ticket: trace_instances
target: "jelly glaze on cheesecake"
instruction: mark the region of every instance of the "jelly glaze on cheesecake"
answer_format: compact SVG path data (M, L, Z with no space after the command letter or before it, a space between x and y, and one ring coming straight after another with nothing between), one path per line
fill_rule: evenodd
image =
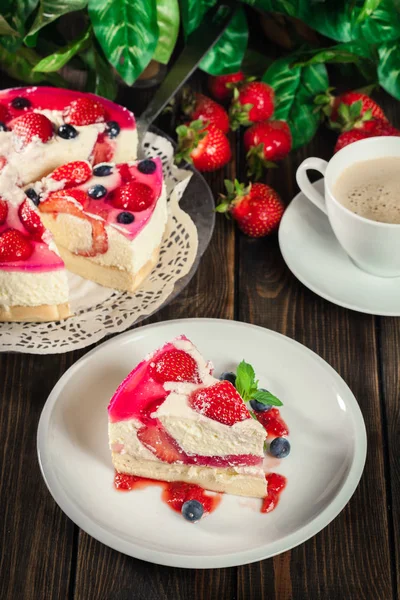
M25 184L36 181L46 175L60 165L76 160L88 160L93 164L105 161L122 162L136 159L137 145L137 134L134 116L130 111L110 101L91 94L49 87L22 87L0 91L0 156L4 156L17 171L21 183Z
M59 168L34 187L40 198L39 209L44 223L53 232L60 254L69 270L105 286L133 292L156 265L167 221L167 203L160 158L122 164L102 163L92 168L87 162L75 161Z
M197 484L209 490L245 496L263 498L267 494L263 462L266 433L262 425L251 416L243 400L230 382L216 380L212 374L212 365L204 359L195 347L185 336L181 336L155 352L136 367L118 388L108 407L109 423L109 440L113 463L117 472L169 482L178 481Z
M43 225L36 207L13 180L13 175L6 166L0 171L0 186L2 190L0 198L0 321L44 321L64 319L71 314L68 302L68 285L63 261L59 255L51 234Z

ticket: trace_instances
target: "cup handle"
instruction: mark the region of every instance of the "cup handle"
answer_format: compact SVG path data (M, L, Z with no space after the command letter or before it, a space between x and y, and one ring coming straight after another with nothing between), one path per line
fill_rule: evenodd
M315 157L311 157L304 160L297 169L296 178L298 184L301 190L312 203L323 212L327 214L324 196L316 190L314 186L310 181L306 171L310 169L319 171L323 175L325 174L328 164L328 162L322 159Z

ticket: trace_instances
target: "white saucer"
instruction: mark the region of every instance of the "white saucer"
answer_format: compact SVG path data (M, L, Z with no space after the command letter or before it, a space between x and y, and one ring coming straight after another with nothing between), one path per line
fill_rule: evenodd
M85 531L108 546L129 555L163 565L191 568L228 567L265 559L294 547L317 533L336 517L350 499L362 474L366 453L366 432L360 409L351 391L335 371L317 355L295 341L269 330L237 322L207 319L194 319L157 323L117 336L88 353L67 371L50 394L40 418L37 441L39 461L44 479L55 500L66 514ZM134 366L149 352L181 333L186 334L206 357L214 362L216 374L231 369L244 358L253 365L263 387L268 388L285 402L280 412L290 428L291 454L272 469L287 476L288 482L276 509L268 514L260 514L261 500L226 496L215 511L193 526L161 502L161 488L155 487L123 493L113 489L113 471L107 441L107 404L116 387Z
M279 244L285 262L294 275L307 287L320 296L340 306L365 313L384 316L400 316L400 278L384 278L371 275L357 268L336 240L327 217L300 192L289 205L282 219L279 231ZM314 184L318 190L323 191L323 179Z

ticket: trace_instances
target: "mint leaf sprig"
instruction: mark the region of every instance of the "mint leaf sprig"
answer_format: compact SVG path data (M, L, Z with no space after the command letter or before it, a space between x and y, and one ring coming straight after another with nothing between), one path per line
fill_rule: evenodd
M278 398L268 391L258 389L258 385L259 381L256 378L254 369L248 362L247 364L243 359L238 366L236 372L236 380L235 385L237 390L245 402L248 402L253 399L265 405L282 406L283 404Z

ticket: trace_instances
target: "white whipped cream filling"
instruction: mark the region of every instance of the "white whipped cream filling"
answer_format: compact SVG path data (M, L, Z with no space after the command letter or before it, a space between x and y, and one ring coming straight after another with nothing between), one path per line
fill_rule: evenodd
M123 454L129 454L129 455L148 460L158 461L157 457L140 442L137 436L137 430L144 426L139 420L135 419L126 420L117 422L109 422L108 426L109 444L111 451Z
M45 304L53 305L62 304L68 302L69 292L65 271L61 269L54 271L42 272L8 271L0 270L0 305L7 306L39 306Z

